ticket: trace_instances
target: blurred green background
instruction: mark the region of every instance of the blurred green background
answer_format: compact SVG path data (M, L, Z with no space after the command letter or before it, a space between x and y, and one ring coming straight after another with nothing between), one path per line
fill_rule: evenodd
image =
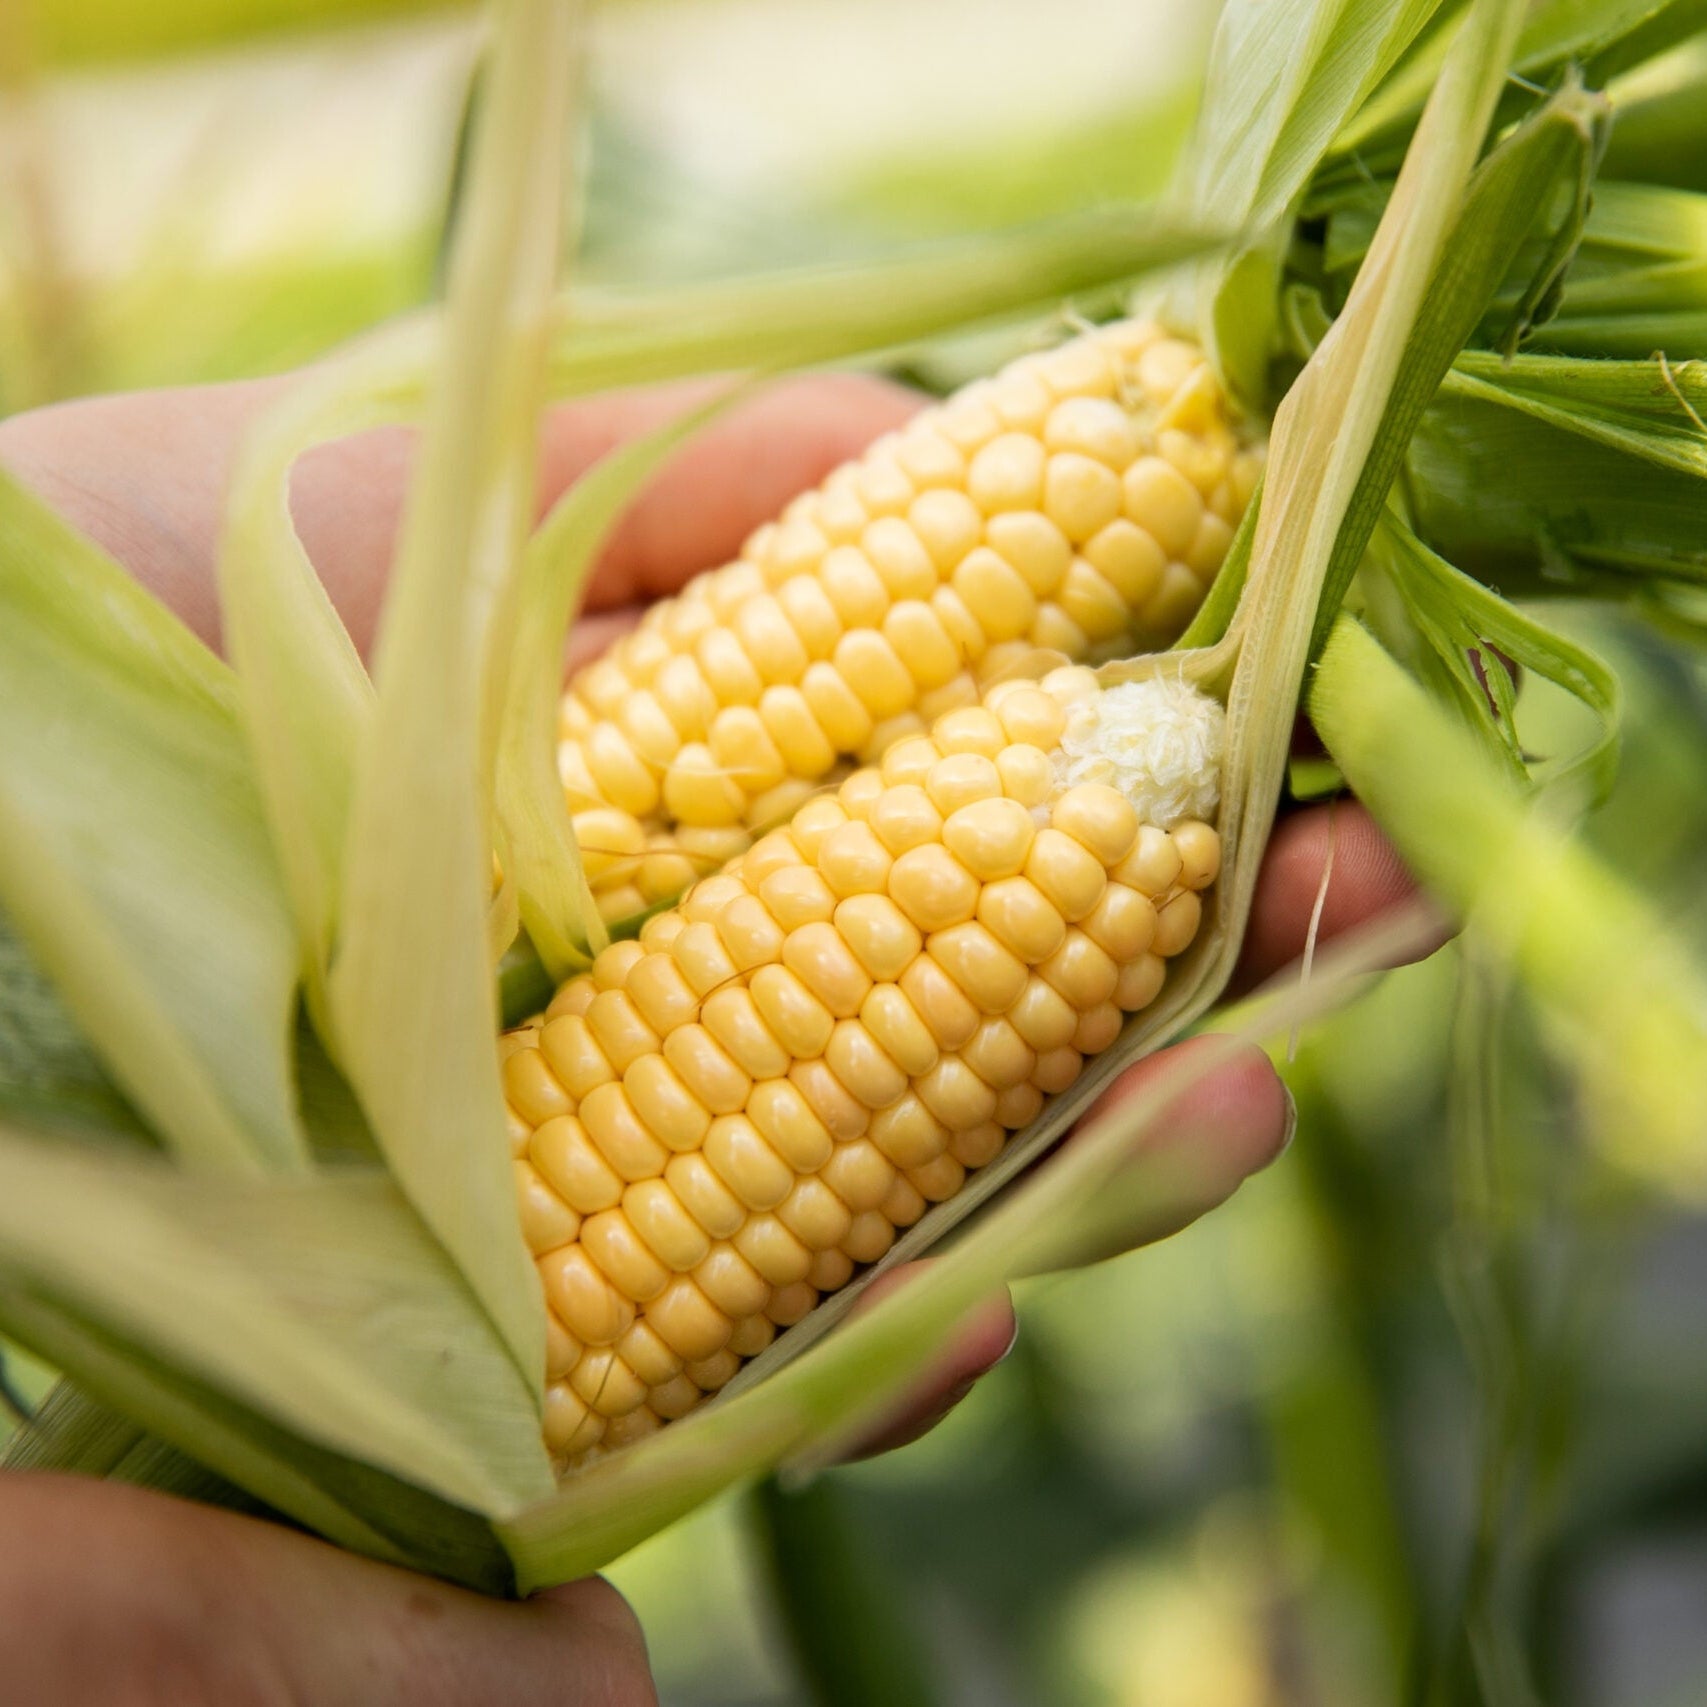
M1026 1288L1017 1351L946 1424L917 1446L768 1502L724 1501L641 1549L612 1573L640 1610L669 1707L915 1699L1005 1707L1385 1707L1385 1703L1677 1707L1707 1701L1707 1231L1685 1206L1633 1195L1581 1146L1569 1075L1550 1059L1471 938L1374 986L1342 1015L1300 1040L1287 1070L1302 1116L1293 1150L1221 1213L1159 1250ZM431 295L480 37L477 12L390 0L24 0L0 12L0 406L12 411L83 391L222 378L292 365ZM1198 0L620 0L600 12L579 280L592 286L660 282L841 257L1160 189L1186 130L1214 9ZM1669 903L1678 928L1707 944L1701 885L1707 822L1707 679L1691 654L1627 620L1581 611L1572 628L1616 661L1633 701L1623 783L1589 828L1601 849ZM859 1613L839 1654L797 1577L792 1620L768 1573L777 1534L804 1534ZM1525 701L1527 744L1544 752L1572 740L1567 711L1531 690ZM859 1681L883 1659L901 1667L878 1686ZM38 1373L12 1365L26 1402Z

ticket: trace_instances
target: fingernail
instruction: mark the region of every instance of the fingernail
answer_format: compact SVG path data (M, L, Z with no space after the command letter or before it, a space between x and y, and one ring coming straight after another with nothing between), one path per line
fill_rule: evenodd
M1011 1356L1018 1342L1020 1330L1018 1318L1016 1316L1011 1334L1004 1348L997 1358L990 1365L991 1370L998 1367Z
M1298 1123L1298 1106L1291 1087L1282 1080L1282 1086L1286 1101L1286 1109L1282 1140L1275 1154L1276 1161L1290 1148L1296 1134Z

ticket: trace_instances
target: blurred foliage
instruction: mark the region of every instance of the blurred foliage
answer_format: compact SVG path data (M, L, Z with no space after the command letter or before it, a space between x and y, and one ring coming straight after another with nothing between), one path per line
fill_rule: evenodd
M1380 981L1352 1008L1304 1038L1287 1071L1301 1110L1294 1149L1215 1216L1157 1250L1026 1288L1017 1351L944 1426L910 1450L829 1476L841 1524L891 1590L885 1614L928 1654L946 1702L1074 1707L1529 1707L1680 1707L1707 1697L1707 1361L1700 1356L1707 1225L1613 1183L1580 1146L1567 1082L1471 942ZM323 0L35 0L0 42L17 112L0 191L0 362L7 408L81 390L226 377L292 365L430 294L476 37L462 8ZM922 232L993 226L1158 186L1190 120L1188 64L1172 89L1121 109L1079 108L1063 75L1052 127L991 102L988 130L910 150L905 114L872 114L864 158L746 181L719 168L717 127L668 131L620 83L602 88L581 269L598 280L701 276L847 253ZM1615 661L1633 703L1621 782L1589 826L1593 841L1707 950L1699 851L1707 841L1707 672L1689 645L1604 614L1576 631ZM750 1508L725 1501L636 1551L612 1575L640 1608L669 1707L803 1702L806 1688L778 1628ZM630 66L674 51L671 6L626 6ZM1678 96L1660 79L1615 144L1644 163ZM1566 705L1530 683L1523 698L1526 739L1564 747ZM44 1372L9 1352L1 1397L40 1398ZM1700 165L1675 157L1670 180L1696 184ZM945 379L967 358L950 354L923 372ZM335 135L304 167L302 138ZM304 26L364 23L317 39Z
M131 0L21 0L13 27L26 37L36 58L45 65L107 63L187 52L272 34L452 9L459 0L154 0L139 6Z

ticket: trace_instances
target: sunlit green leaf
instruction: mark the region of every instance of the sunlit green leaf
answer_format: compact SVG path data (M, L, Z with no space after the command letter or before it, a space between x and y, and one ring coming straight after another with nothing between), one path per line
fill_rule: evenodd
M1694 1198L1707 1192L1707 1160L1700 1143L1699 1113L1707 1088L1707 985L1662 919L1613 872L1528 803L1466 731L1401 670L1364 629L1347 618L1337 626L1314 678L1309 701L1312 720L1351 784L1424 882L1462 914L1473 914L1480 932L1522 975L1597 1102L1593 1135L1622 1165Z
M1066 298L1097 306L1112 303L1135 278L1221 246L1230 232L1136 203L993 235L959 239L877 261L624 295L572 291L563 305L548 376L553 395L564 396L712 371L809 365L892 349L982 321L1024 315L1058 315Z

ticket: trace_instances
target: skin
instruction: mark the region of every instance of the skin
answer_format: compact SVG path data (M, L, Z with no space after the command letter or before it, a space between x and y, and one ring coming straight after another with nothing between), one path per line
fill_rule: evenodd
M343 1553L286 1529L110 1483L19 1474L0 1480L0 1636L10 1700L76 1703L368 1704L641 1707L656 1700L639 1625L617 1593L595 1578L507 1605ZM222 505L242 431L289 379L78 401L0 423L0 462L120 560L210 644L219 644L214 568ZM783 382L729 410L673 460L615 532L569 647L571 663L591 656L633 620L639 606L733 555L750 529L920 405L917 396L878 381L844 375ZM1237 983L1249 988L1301 953L1331 844L1334 865L1320 930L1326 940L1413 893L1397 856L1355 802L1286 815L1267 849ZM291 495L298 532L359 647L371 645L408 476L412 435L388 429L319 449L298 464ZM1222 1202L1286 1146L1295 1116L1289 1096L1264 1054L1247 1048L1177 1100L1151 1148L1191 1157L1176 1193L1109 1235L1087 1262L1167 1236ZM550 412L543 430L539 500L542 509L607 449L692 407L710 388L697 383L619 394ZM931 1428L1014 1343L1016 1320L1005 1294L977 1310L893 1418L858 1445L859 1455L895 1448ZM1198 1039L1132 1067L1108 1094L1128 1097ZM906 1268L882 1284L906 1285Z

